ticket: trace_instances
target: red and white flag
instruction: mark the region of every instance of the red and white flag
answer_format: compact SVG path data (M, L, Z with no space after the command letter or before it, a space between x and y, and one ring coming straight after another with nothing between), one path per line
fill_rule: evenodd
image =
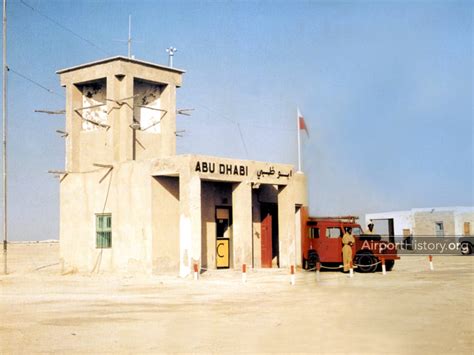
M303 116L300 111L298 107L297 109L297 129L298 159L298 171L302 172L301 152L301 145L300 130L304 130L309 138L309 134L308 129Z
M309 138L309 132L303 116L299 110L298 108L297 110L298 120L299 130L304 130L308 136Z

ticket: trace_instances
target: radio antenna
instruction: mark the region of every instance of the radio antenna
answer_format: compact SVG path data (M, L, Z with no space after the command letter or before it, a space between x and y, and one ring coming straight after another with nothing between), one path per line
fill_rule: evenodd
M173 67L173 58L176 51L177 53L177 49L174 47L170 46L170 47L166 49L166 51L168 54L168 65L169 67Z
M132 28L131 30L132 24L132 17L133 16L129 15L128 34L128 38L127 40L115 39L114 41L122 42L126 42L127 43L128 51L128 58L133 58L132 51L132 41L135 42L132 38L132 32L131 34Z

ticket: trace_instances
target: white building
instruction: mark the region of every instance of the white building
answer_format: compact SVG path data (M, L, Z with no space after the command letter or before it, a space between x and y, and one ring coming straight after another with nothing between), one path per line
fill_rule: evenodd
M369 213L365 215L366 224L373 220L375 226L375 231L383 235L394 236L407 236L411 235L418 236L461 236L474 234L474 207L461 207L456 207L415 208L405 211L397 211L377 213Z

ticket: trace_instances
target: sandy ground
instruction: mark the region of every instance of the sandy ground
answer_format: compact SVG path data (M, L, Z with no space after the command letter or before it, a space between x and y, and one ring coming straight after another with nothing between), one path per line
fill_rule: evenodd
M460 353L472 354L474 350L474 291L474 257L439 257L434 259L435 271L430 272L426 257L406 257L395 265L394 271L387 274L357 274L351 279L339 272L323 272L318 283L314 273L298 270L295 287L290 285L288 270L257 270L248 272L248 283L242 284L240 272L226 270L204 273L199 281L178 278L173 275L151 277L132 275L113 276L101 275L61 275L58 263L58 244L38 244L10 245L9 261L10 275L0 275L0 354L35 353L145 353L170 352L257 353L268 352L291 353Z

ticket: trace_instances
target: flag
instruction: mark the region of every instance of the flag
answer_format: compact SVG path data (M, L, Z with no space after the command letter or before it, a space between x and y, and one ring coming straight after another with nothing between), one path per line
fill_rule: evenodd
M298 108L298 114L299 130L304 130L308 136L309 138L309 132L303 116L299 110Z

